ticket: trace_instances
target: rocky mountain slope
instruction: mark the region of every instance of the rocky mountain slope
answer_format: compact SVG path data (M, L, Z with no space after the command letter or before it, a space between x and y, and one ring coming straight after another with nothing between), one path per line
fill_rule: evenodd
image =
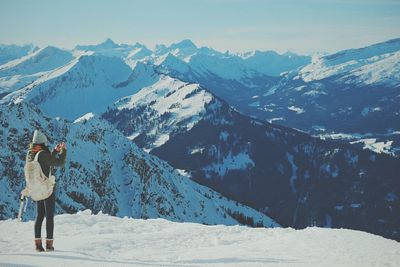
M71 51L65 50L50 46L37 50L22 57L8 62L0 66L0 97L1 97L20 89L32 83L36 80L44 76L50 72L69 63L75 56Z
M378 151L393 154L400 153L399 91L400 87L400 39L396 39L362 48L346 50L329 55L314 57L310 64L291 69L279 77L274 77L268 73L246 71L247 69L238 69L239 63L231 63L237 68L221 64L215 69L203 64L203 70L193 60L183 65L182 61L169 59L159 64L159 71L188 82L198 83L205 87L245 114L267 121L303 130L311 134L322 135L326 138L339 137L347 142L354 142L366 148L372 148L368 144L373 142L377 148L385 145L386 149L374 149ZM259 66L270 66L266 60ZM347 135L336 135L340 133ZM258 61L263 57L259 56Z
M23 171L26 149L34 129L42 129L47 136L51 145L64 140L68 145L68 155L65 167L56 172L57 179L56 190L56 213L70 213L89 208L96 213L100 211L113 215L140 218L163 218L175 221L197 222L207 224L244 224L256 226L279 226L273 220L263 214L224 197L210 189L195 183L187 177L182 176L166 163L144 152L105 121L88 114L72 123L43 116L41 112L30 105L23 102L18 104L0 105L0 123L2 127L0 131L1 154L0 177L1 190L0 205L0 219L15 218L19 204L19 194L25 185ZM30 202L25 219L32 219L36 206Z
M400 203L398 187L399 160L391 156L377 154L337 142L325 141L310 136L304 133L246 117L230 107L224 102L199 85L185 83L162 74L159 81L131 96L122 99L109 108L102 116L113 124L127 136L140 146L167 161L176 168L186 170L193 179L218 191L229 197L266 212L283 224L301 228L310 225L359 229L398 239L396 212Z
M266 119L281 118L277 122L310 131L315 130L320 130L350 133L388 133L399 130L399 122L398 117L400 113L398 102L400 95L400 39L395 39L387 42L359 49L347 50L330 55L314 59L312 63L304 67L297 73L290 73L283 77L278 86L274 87L263 96L255 98L252 107L255 114Z

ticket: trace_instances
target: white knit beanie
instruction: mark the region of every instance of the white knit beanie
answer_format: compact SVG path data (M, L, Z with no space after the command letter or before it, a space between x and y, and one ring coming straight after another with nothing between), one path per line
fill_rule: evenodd
M40 131L39 130L35 130L34 133L32 141L32 143L37 144L43 144L47 145L48 140L47 139L45 135Z

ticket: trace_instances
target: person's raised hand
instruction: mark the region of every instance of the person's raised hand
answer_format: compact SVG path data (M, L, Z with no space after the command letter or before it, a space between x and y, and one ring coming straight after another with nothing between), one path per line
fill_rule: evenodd
M60 142L62 143L57 144L55 148L56 151L59 152L62 150L60 149L66 149L66 144L64 142Z

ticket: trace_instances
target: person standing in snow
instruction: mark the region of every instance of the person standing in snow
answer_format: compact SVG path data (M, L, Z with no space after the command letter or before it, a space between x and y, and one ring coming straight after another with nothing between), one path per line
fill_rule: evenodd
M40 130L35 130L34 133L32 142L29 146L28 152L26 157L26 161L33 161L37 153L40 153L37 160L39 163L43 173L47 177L49 177L52 167L57 166L61 166L64 164L66 157L66 147L65 143L59 143L51 152L47 145L48 141L45 135ZM47 198L43 200L37 201L36 217L34 227L36 251L41 252L45 250L42 245L41 232L42 224L45 216L46 218L46 230L47 234L46 243L46 251L54 251L53 242L54 222L55 200L55 193L54 192Z

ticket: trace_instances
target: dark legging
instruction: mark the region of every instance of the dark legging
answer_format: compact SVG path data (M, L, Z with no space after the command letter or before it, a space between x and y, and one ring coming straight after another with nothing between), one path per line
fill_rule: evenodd
M35 238L41 238L41 230L44 217L46 217L46 225L47 239L53 239L54 223L55 198L54 191L47 199L43 200L37 202L37 210L35 224Z

